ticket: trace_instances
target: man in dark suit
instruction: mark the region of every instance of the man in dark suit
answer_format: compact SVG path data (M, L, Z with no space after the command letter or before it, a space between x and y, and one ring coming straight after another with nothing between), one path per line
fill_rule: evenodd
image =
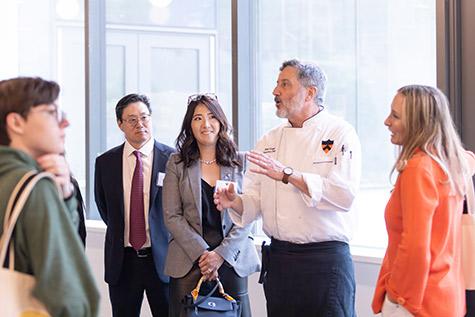
M168 317L168 276L164 275L164 263L167 252L168 234L163 222L162 209L162 186L167 160L173 149L154 140L152 136L151 107L148 99L145 95L129 94L122 98L116 106L116 115L118 126L124 133L126 141L121 145L111 149L97 158L95 168L95 199L101 216L107 227L105 243L105 280L109 285L109 292L114 316L139 316L144 292L147 296L153 316Z

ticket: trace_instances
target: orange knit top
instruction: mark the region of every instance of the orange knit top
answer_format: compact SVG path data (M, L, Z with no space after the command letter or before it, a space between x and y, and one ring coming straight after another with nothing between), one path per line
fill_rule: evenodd
M386 292L415 316L446 317L463 316L465 312L465 292L461 264L461 224L463 197L450 191L450 186L443 171L437 163L422 151L417 151L400 174L385 210L385 217L388 234L388 245L377 283L372 305L373 312L380 313ZM467 157L471 165L475 164L472 152Z

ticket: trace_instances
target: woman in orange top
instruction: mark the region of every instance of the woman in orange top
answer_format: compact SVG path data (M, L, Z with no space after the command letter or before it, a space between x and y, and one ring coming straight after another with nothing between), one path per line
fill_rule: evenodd
M391 132L391 143L400 146L400 153L392 172L396 170L399 174L385 211L385 217L388 234L388 245L377 283L372 305L373 311L384 316L419 316L442 317L463 316L465 312L465 293L461 267L461 223L463 196L465 191L465 180L471 175L469 165L474 165L475 161L472 153L465 152L451 120L448 101L441 91L431 87L414 85L400 88L392 103L390 114L384 122Z

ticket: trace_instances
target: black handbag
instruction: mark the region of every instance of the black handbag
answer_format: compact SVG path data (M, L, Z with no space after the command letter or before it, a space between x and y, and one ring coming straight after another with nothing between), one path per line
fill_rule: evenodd
M198 294L205 277L201 277L196 287L192 290L191 294L187 294L182 301L186 313L186 317L240 317L240 307L239 302L229 295L224 292L224 288L218 278L216 284L210 292L204 296ZM219 290L220 297L211 296L218 288Z

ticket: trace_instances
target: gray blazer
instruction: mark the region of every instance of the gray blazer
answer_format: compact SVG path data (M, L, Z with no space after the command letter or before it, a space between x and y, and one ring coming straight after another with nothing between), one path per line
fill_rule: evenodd
M162 193L164 221L167 228L171 234L165 265L165 274L175 278L181 278L189 272L205 250L209 247L202 236L201 173L199 161L185 169L183 162L178 163L180 155L176 154L171 155L167 164ZM221 213L223 241L214 251L221 255L225 261L224 265L231 265L239 276L244 277L260 270L260 261L250 231L252 225L241 228L234 225L227 211ZM226 180L237 181L239 192L242 187L242 179L244 172L244 168L221 167L221 179ZM239 158L243 166L245 165L245 156L240 153Z

